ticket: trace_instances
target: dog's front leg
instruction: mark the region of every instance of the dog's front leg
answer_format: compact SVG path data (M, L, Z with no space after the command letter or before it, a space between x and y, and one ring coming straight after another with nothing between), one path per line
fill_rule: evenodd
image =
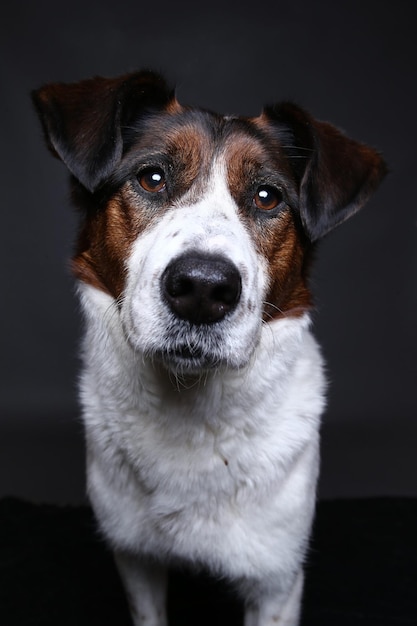
M301 599L303 587L303 572L299 571L295 582L288 593L278 592L264 592L260 591L258 596L246 604L244 626L297 626L299 623L300 615Z
M156 563L142 560L134 555L123 552L115 552L115 560L127 595L134 626L167 626L166 603L167 574L166 569Z

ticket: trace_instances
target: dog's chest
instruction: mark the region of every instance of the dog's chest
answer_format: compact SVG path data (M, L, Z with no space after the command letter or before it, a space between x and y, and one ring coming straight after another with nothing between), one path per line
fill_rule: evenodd
M206 402L206 413L202 412L201 397L193 402L174 403L166 397L161 399L158 407L152 407L140 415L134 414L120 418L117 425L112 426L111 445L90 458L89 479L90 495L105 533L120 546L182 560L204 563L213 570L238 576L251 571L254 562L269 563L270 555L277 551L276 545L282 546L283 558L293 539L304 525L314 499L314 484L317 473L317 440L314 434L317 422L313 416L305 420L303 432L299 415L293 415L287 401L281 402L275 397L276 408L273 419L265 413L273 407L259 397L258 403L244 404L245 392L244 385L234 391L227 387L226 401L215 384L217 395L208 389L202 395ZM97 451L97 444L105 431L98 429L93 434L93 449ZM285 534L285 542L280 540L281 533Z
M244 378L229 375L226 381L216 377L195 382L193 388L177 388L169 378L164 383L152 384L153 373L148 373L133 385L124 380L124 391L118 386L119 400L108 385L100 394L95 391L98 411L86 417L87 425L99 454L109 457L106 466L117 482L117 473L122 469L122 478L126 470L144 495L160 498L164 491L167 497L184 498L203 503L211 491L218 496L223 492L235 497L246 487L248 480L255 481L257 472L265 475L265 465L271 465L266 475L274 475L273 465L277 462L275 437L278 437L279 423L271 424L270 414L277 412L282 401L262 384L253 387L248 394Z

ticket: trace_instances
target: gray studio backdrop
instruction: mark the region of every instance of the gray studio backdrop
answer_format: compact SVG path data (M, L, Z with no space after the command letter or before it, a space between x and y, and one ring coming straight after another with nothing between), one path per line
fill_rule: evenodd
M323 241L313 275L317 307L314 324L328 362L330 393L323 431L322 497L417 494L416 454L417 236L415 157L417 133L415 60L417 51L412 2L382 3L378 0L341 2L261 0L244 9L233 3L109 1L31 2L4 0L0 26L1 100L1 297L0 492L44 501L79 502L84 498L83 445L76 395L77 350L81 325L67 264L77 217L69 206L66 169L46 152L29 97L30 90L47 81L71 81L97 74L115 75L143 67L164 71L176 85L180 101L230 113L258 114L263 104L289 98L383 152L392 172L364 211Z

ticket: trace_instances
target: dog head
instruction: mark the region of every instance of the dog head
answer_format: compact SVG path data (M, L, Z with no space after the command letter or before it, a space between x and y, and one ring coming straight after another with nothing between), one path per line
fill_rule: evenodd
M83 217L72 267L78 280L110 295L118 308L127 341L140 353L163 360L169 368L191 371L220 366L241 367L248 361L259 339L262 324L301 316L312 306L307 281L311 253L316 241L360 209L385 175L385 165L379 154L369 147L352 140L328 123L318 121L294 104L284 103L265 108L259 117L247 118L221 115L180 105L162 77L146 71L111 79L100 77L74 84L50 84L32 94L51 151L66 164L72 175L74 201L81 207Z

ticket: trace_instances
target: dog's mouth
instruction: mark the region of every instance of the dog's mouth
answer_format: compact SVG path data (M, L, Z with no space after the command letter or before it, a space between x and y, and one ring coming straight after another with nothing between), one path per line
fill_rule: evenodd
M183 344L157 351L154 356L170 369L186 371L202 371L215 368L220 365L220 360L219 356L206 351L197 345L187 344Z

